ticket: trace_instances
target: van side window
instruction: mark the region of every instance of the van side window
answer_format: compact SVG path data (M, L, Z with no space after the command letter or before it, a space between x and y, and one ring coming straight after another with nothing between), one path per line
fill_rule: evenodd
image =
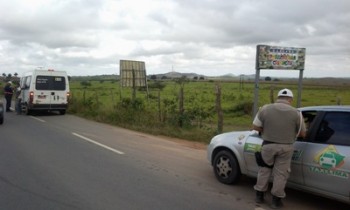
M66 88L66 82L65 77L59 76L37 76L36 79L36 89L39 90L65 90Z
M344 112L328 112L330 113L326 113L324 118L321 123L317 133L316 135L315 142L320 143L330 144L341 145L345 145L350 146L350 113Z

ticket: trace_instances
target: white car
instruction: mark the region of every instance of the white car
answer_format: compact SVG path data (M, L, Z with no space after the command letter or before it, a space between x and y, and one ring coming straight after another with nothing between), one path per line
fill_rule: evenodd
M350 106L317 106L300 108L304 117L307 128L307 137L304 139L297 139L294 145L295 150L292 159L291 174L286 186L345 202L350 204ZM207 157L213 168L214 174L219 181L226 184L233 184L238 182L241 174L256 178L258 170L254 153L261 149L262 140L258 132L254 131L240 131L238 132L230 132L218 135L212 138L207 150Z

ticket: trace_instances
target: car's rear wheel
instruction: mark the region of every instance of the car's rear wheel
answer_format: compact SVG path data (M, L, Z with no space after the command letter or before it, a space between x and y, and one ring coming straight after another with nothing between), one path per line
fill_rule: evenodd
M215 155L213 163L213 168L216 178L221 182L225 184L233 184L238 182L241 175L241 173L239 165L236 157L230 152L226 150L222 150Z

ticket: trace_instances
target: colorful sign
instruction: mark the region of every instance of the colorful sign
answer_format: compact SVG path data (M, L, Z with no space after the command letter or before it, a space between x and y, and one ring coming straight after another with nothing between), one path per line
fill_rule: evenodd
M283 47L263 45L258 45L257 48L256 65L256 69L279 69L300 70L304 70L305 60L305 53L306 49L304 48Z

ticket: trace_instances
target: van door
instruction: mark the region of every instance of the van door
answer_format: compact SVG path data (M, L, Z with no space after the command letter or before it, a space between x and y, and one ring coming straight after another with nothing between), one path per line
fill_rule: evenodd
M54 109L57 105L61 104L65 104L67 103L66 92L66 77L64 76L58 76L42 75L38 75L36 78L36 83L35 88L37 92L35 95L35 99L36 103L43 104L47 104L49 105L49 109L53 108Z
M30 95L29 97L30 88L32 77L33 76L26 76L21 79L21 93L22 103L27 103L28 105L29 101Z

